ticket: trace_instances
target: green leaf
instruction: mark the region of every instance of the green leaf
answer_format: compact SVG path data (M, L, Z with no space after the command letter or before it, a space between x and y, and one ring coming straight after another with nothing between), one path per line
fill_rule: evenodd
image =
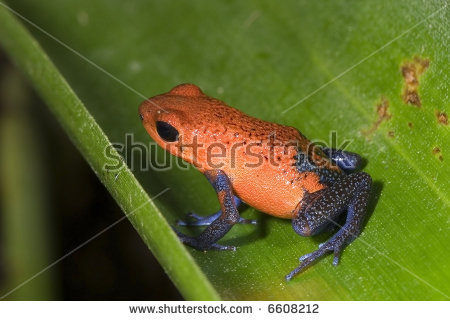
M25 71L88 161L126 213L149 200L129 170L123 169L117 179L101 170L106 159L102 151L109 143L102 129L113 143L127 143L125 156L137 154L132 142L148 144L150 139L140 124L136 110L143 98L167 91L176 84L190 82L199 85L206 93L259 118L297 127L309 138L337 146L350 140L348 149L359 153L367 159L365 170L372 176L374 183L369 219L361 236L347 248L338 267L333 267L329 256L288 283L282 277L298 264L298 257L315 249L328 235L305 239L295 234L289 222L266 216L250 208L243 211L243 216L258 218L259 226L235 226L221 243L240 246L237 252L200 252L180 246L161 214L172 224L185 213L192 210L206 215L218 207L215 195L203 176L192 169L175 168L169 171L139 170L140 157L126 160L147 192L152 196L169 186L170 191L147 206L133 214L132 222L186 298L214 297L215 290L223 299L298 299L302 300L373 299L401 300L448 299L450 294L450 259L448 255L450 203L449 128L445 121L449 111L450 58L448 48L450 14L445 1L288 1L280 3L269 1L160 1L42 1L16 0L11 5L23 15L110 74L105 73L32 26L27 26L70 84L72 91L37 46L3 10L0 22L0 41ZM419 77L421 65L425 60L428 64ZM74 92L85 104L93 118L86 111ZM407 79L410 84L408 95L404 94ZM133 141L126 140L126 133L133 133ZM333 142L332 132L337 133L337 142ZM166 155L158 148L158 158ZM197 263L204 274L198 274Z

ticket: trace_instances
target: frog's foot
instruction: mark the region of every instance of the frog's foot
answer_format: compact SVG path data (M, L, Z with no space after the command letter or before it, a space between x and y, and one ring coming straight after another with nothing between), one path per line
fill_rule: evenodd
M370 191L371 179L369 175L363 172L359 172L338 178L329 186L313 193L305 193L292 220L294 230L301 236L309 236L317 234L330 224L341 227L339 231L325 243L321 244L317 250L311 253L304 255L300 258L301 264L286 276L286 280L290 280L294 276L309 267L329 252L334 252L334 257L333 264L337 266L341 253L346 246L360 234L366 213L366 208ZM336 221L341 214L346 212L346 220L344 225L340 226Z
M219 211L209 216L202 216L195 213L189 213L185 216L187 216L187 220L177 220L176 223L179 226L207 226L209 225L222 215L222 211ZM238 223L239 224L257 224L257 220L251 220L240 217Z
M210 243L206 242L200 238L191 237L184 234L180 232L173 228L173 229L179 238L181 242L185 244L198 250L204 251L211 250L226 250L235 251L237 247L233 246L226 246L215 243Z
M319 245L319 247L316 251L306 254L299 258L299 260L301 263L298 267L290 272L285 278L288 281L292 279L295 275L303 271L326 255L330 252L334 252L333 266L336 266L339 262L340 257L346 245L350 243L355 237L351 231L347 229L348 227L344 226L336 235L326 242Z

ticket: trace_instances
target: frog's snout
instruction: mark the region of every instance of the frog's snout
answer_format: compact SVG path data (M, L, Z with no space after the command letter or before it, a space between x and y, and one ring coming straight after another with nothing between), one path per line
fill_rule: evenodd
M139 117L142 121L145 119L145 110L144 103L140 104L142 105L139 105L138 111Z
M152 113L153 115L152 109L150 104L151 104L149 100L147 100L142 103L141 104L138 109L139 118L144 122L148 122L153 118Z

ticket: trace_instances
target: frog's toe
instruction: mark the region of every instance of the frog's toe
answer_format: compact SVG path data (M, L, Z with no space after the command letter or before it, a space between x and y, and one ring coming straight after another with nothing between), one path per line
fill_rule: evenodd
M213 214L209 216L202 216L192 212L186 214L187 219L185 220L177 220L176 223L179 226L205 226L209 225L221 215L221 211L218 212Z
M339 264L340 258L344 248L344 245L337 247L334 248L333 253L334 251L333 265L336 266Z
M177 220L176 223L179 226L208 226L218 218L219 218L222 213L223 212L219 211L209 216L202 216L192 212L186 214L187 219L185 220ZM255 225L257 224L257 220L253 220L247 219L240 217L238 223L241 224L251 224Z
M241 217L242 218L240 218L238 223L241 224L250 224L255 225L257 224L257 220L255 220L245 219Z
M306 254L300 257L299 260L301 262L303 261L312 255L312 253L307 253L309 254ZM320 248L320 245L319 246Z
M340 255L338 256L334 256L333 261L333 266L337 266L339 263L340 259Z
M215 243L211 245L211 249L222 250L232 251L236 251L237 248L234 246L229 246L221 245L219 244Z
M192 223L190 221L178 219L179 220L176 220L175 224L178 226L188 226Z
M186 215L188 218L197 220L201 220L205 218L204 216L199 215L196 213L192 212L188 212Z

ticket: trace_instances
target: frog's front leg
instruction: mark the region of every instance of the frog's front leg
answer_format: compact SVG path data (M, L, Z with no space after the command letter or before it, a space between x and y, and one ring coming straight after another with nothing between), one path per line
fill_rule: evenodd
M339 261L340 255L346 245L350 243L358 236L361 231L364 220L371 184L371 178L367 173L359 172L347 176L343 176L337 180L330 186L316 192L304 195L304 196L292 221L293 227L296 232L302 236L310 236L319 233L323 228L331 223L337 225L336 220L343 212L347 211L346 222L337 233L327 241L319 246L319 249L300 258L301 264L286 276L286 280L290 280L294 276L304 270L329 252L334 252L334 257L333 264L336 265Z
M176 232L180 239L183 243L199 250L219 249L220 250L235 250L235 246L225 246L215 243L224 236L234 225L240 221L240 217L232 191L232 187L228 177L222 170L211 170L205 172L205 175L215 190L216 191L221 208L221 215L216 217L214 221L210 222L208 226L201 234L196 237L187 236L177 231Z
M215 213L211 215L207 216L202 216L195 213L188 213L187 216L189 220L177 220L176 224L180 226L207 226L209 225L222 215L222 210L220 210ZM251 220L240 217L238 224L255 224L258 222L255 220ZM242 202L238 197L234 196L235 205L238 208Z

